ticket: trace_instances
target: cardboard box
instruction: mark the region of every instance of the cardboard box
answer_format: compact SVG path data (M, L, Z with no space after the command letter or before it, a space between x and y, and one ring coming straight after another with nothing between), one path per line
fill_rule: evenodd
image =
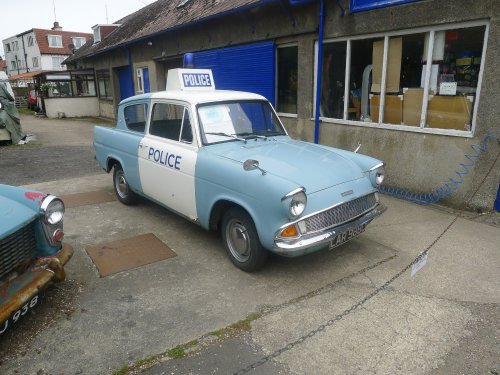
M420 126L420 122L421 116L422 106L424 90L419 88L410 88L404 89L403 100L403 124L413 126Z
M402 122L402 117L403 95L385 95L385 103L383 123L394 124L400 125ZM380 96L372 94L370 96L370 105L371 117L372 121L378 123L379 114L379 110Z
M431 96L428 105L427 122L427 126L431 128L466 130L470 130L473 99L475 97L469 96Z
M397 38L390 38L389 41L388 60L387 65L386 92L389 93L398 93L400 89L401 59L402 61L402 37ZM381 84L383 60L384 40L381 40L373 42L372 63L372 83L371 92L377 93L381 93Z

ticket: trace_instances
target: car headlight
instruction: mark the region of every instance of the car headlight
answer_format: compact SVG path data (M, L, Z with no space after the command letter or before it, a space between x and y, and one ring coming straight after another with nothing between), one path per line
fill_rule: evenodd
M375 187L377 187L383 183L385 175L385 165L384 163L380 163L375 166L368 171L369 177L372 183Z
M47 223L53 225L60 223L63 219L65 210L64 203L60 199L56 198L51 200L47 206L44 213L44 218Z
M65 209L63 201L53 195L49 195L44 198L40 208L41 210L42 221L41 219L43 229L48 240L51 245L54 246L61 242L64 236L63 227L63 221Z
M282 198L282 201L288 201L288 214L291 219L294 219L300 216L305 211L307 204L307 197L305 193L305 188L298 188L289 193Z
M381 185L384 180L385 176L385 168L386 167L382 166L378 168L377 168L375 172L375 182L377 185Z

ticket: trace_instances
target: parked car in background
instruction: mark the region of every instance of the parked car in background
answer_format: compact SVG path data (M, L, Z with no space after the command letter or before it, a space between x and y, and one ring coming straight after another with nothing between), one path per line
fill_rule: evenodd
M118 199L125 204L133 203L137 195L146 197L178 213L206 229L220 229L227 254L232 262L242 270L251 271L258 269L265 263L269 252L292 257L339 246L360 234L371 221L386 209L379 201L377 189L384 179L384 163L379 160L352 152L295 140L290 138L271 105L264 97L253 93L216 90L211 71L203 70L176 69L168 72L167 91L140 95L126 99L120 103L116 128L94 127L94 143L97 161L106 172L113 170L114 187Z
M63 229L64 205L60 199L52 195L0 184L0 336L38 304L41 291L52 282L65 280L64 266L74 253L71 246L62 242L64 235Z
M28 93L27 99L28 109L35 110L37 106L37 99L36 90L32 89L34 90L30 90Z

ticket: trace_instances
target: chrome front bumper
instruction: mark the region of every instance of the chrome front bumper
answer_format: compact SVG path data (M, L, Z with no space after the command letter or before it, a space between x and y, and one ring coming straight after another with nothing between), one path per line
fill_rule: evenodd
M369 224L374 219L386 211L387 207L379 203L377 206L367 213L347 223L334 227L325 230L311 235L304 235L299 238L286 240L282 239L275 239L274 245L272 251L278 254L289 257L295 257L321 250L329 246L331 241L338 235L360 226Z

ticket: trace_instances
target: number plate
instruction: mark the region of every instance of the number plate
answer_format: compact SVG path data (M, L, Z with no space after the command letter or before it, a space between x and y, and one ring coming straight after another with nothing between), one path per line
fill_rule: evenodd
M2 323L0 323L0 335L7 331L10 327L17 323L20 318L28 313L29 310L36 306L39 300L40 296L36 295L21 308L11 315L9 319Z
M362 223L362 225L355 226L350 228L342 233L338 234L334 238L330 243L329 249L332 249L341 245L357 236L362 233L365 229L366 225Z

